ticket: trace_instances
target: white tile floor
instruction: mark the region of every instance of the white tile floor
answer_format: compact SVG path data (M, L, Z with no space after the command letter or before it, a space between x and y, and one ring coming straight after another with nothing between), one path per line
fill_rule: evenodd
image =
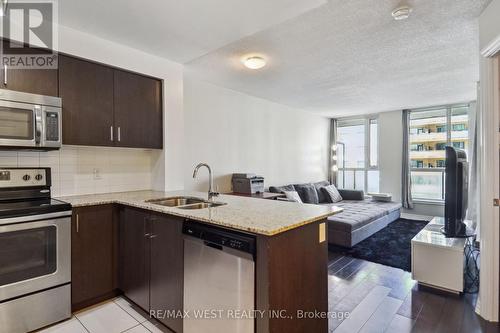
M149 321L147 313L130 304L126 299L119 297L114 299L75 313L73 317L65 321L39 331L39 333L120 333L124 332L129 333L171 333L168 329L161 325L155 322Z

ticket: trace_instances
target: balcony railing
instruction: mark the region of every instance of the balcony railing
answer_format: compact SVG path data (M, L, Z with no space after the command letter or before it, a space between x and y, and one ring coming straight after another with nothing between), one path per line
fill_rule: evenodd
M415 199L420 199L438 201L443 201L445 198L445 170L436 168L435 169L421 168L411 168L411 176L412 186L411 184L412 197Z
M409 139L410 143L415 143L436 142L446 142L447 138L446 132L432 132L430 133L410 134ZM468 140L468 133L467 129L462 131L451 131L451 140L453 141L459 139Z
M410 151L410 159L444 159L445 157L445 150L427 150L419 151L415 150L417 151Z

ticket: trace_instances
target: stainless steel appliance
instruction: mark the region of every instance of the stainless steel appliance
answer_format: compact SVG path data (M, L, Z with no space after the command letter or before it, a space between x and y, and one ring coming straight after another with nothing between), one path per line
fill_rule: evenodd
M188 221L183 225L184 243L184 310L188 312L188 318L184 319L183 333L219 333L223 332L242 333L253 333L255 324L253 318L255 307L254 285L255 281L255 238L250 235L225 229L213 227L194 222Z
M13 91L0 89L0 148L14 148L37 149L51 150L60 148L62 139L61 137L62 123L62 102L60 98Z
M50 192L51 182L50 168L0 168L0 332L22 333L31 331L70 317L71 313L71 205L51 198Z

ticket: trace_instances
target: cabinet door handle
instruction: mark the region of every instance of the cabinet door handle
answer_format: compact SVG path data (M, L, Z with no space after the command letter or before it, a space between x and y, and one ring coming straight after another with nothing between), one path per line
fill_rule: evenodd
M79 214L76 214L76 232L79 233Z
M152 235L149 233L145 233L144 236L146 238L148 238Z
M113 126L110 126L110 141L114 141L114 139Z
M7 85L8 81L7 66L5 63L4 68L4 85Z
M149 238L152 239L157 237L159 235L152 234L152 236L151 234Z
M119 125L118 128L118 133L117 134L118 138L118 142L122 141L121 140L121 129Z

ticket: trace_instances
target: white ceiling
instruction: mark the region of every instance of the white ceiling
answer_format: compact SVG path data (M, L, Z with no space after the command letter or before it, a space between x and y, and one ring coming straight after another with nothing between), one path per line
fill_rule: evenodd
M58 3L59 23L65 26L123 44L182 63L186 62L239 39L284 21L325 3L327 0L250 0L149 0L145 1L131 0L54 0Z
M358 114L475 100L475 83L478 79L478 15L490 0L407 0L415 8L409 20L397 22L389 14L398 5L400 0L260 0L180 0L151 0L147 1L127 0L61 0L58 7L60 24L176 61L187 64L187 71L205 81L290 106L330 116ZM249 53L261 53L268 59L269 65L260 71L251 71L243 67L240 61L242 56Z
M361 114L474 100L477 96L475 83L478 79L478 16L489 0L419 0L409 1L414 10L409 20L396 22L392 19L391 12L398 4L400 0L330 0L328 3L290 20L249 36L199 58L188 64L188 70L201 79L236 90L301 109L330 116ZM250 52L259 52L268 57L270 66L258 71L250 71L241 65L241 56Z

